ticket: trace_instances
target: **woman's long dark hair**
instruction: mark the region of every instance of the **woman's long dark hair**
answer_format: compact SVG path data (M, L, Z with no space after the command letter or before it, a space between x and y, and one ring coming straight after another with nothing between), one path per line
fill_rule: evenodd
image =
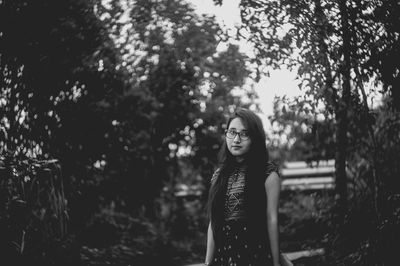
M228 119L227 126L228 129L231 122L234 118L240 118L249 133L251 141L251 145L249 150L244 159L247 166L245 192L245 212L248 218L248 223L254 223L255 227L251 228L259 228L266 225L266 197L264 185L266 174L266 168L269 158L266 146L266 137L262 122L259 116L247 109L239 109ZM215 241L218 242L220 238L219 234L222 230L222 225L224 221L224 205L228 179L236 163L235 158L229 151L227 147L226 141L224 141L219 154L219 170L218 175L212 184L209 192L208 205L208 214L210 219Z

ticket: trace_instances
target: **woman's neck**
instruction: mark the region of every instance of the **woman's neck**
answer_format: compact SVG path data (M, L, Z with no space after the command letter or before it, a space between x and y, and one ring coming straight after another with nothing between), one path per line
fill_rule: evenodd
M240 164L241 163L243 163L245 158L242 156L237 156L236 158L235 156L235 161Z

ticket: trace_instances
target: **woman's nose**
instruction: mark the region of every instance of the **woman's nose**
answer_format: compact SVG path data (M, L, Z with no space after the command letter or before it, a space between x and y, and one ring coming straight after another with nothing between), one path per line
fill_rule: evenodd
M236 134L235 138L234 136L234 142L241 142L241 140L239 134Z

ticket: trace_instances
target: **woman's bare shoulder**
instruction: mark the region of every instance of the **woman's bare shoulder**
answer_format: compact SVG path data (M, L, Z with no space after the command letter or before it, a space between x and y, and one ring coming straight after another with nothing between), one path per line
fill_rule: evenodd
M279 165L277 163L269 161L268 163L267 161L266 170L266 177L268 178L272 173L276 173L276 176L277 174L279 178L280 176L280 172Z

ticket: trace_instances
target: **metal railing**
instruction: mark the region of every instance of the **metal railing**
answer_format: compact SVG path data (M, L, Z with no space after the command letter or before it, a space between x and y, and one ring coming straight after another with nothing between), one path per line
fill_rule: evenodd
M285 162L281 171L282 179L282 190L310 190L333 189L335 186L335 180L334 176L335 172L335 160L329 160L325 161L313 162L309 164L303 161L291 162Z

